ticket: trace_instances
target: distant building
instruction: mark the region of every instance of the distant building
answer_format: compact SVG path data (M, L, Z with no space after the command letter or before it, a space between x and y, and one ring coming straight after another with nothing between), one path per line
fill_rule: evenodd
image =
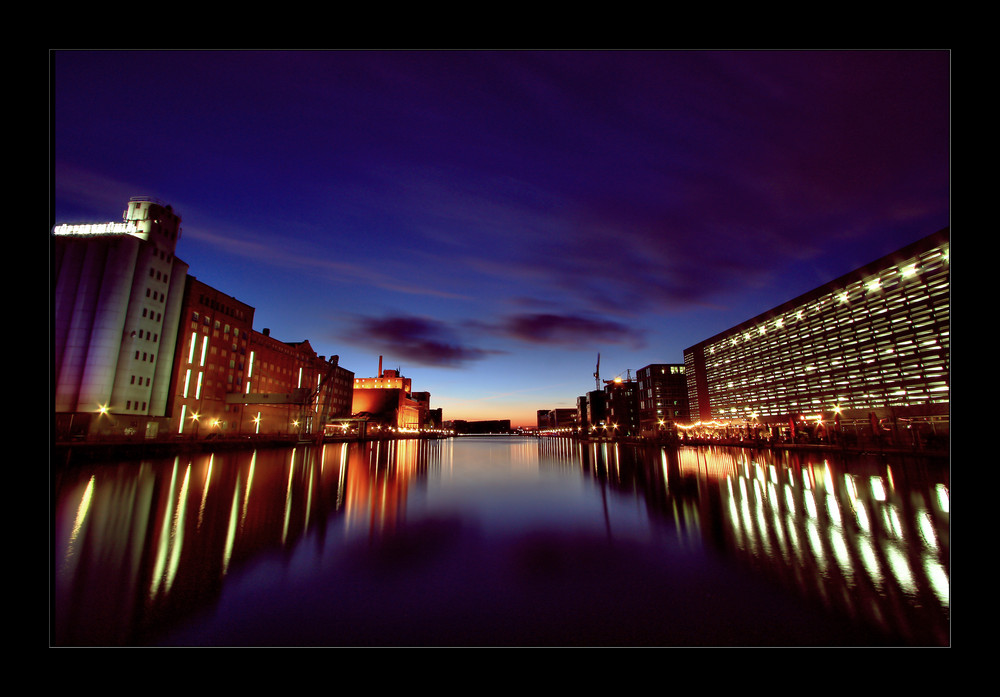
M608 397L607 393L601 390L595 390L586 394L584 403L586 411L582 427L591 432L596 432L606 428L608 418Z
M402 376L398 370L382 370L382 360L380 356L378 376L369 378L355 378L352 402L352 414L356 417L365 419L374 426L413 430L425 427L429 417L430 407L430 392L411 393L411 379Z
M675 423L686 423L690 420L686 372L684 364L651 364L637 370L639 422L640 433L645 436L653 436L672 429Z
M559 408L548 410L545 409L537 411L537 430L564 429L575 429L578 425L578 413L577 409L569 408Z
M120 223L57 225L52 232L54 287L54 408L58 433L85 436L102 432L153 437L168 425L167 410L174 354L188 265L175 257L175 248L181 235L180 218L168 205L146 198L131 198Z
M537 410L536 419L536 426L538 430L545 430L550 428L550 410L546 409Z
M639 435L640 424L639 417L639 403L638 384L632 380L623 380L619 378L607 383L605 387L607 409L606 416L608 428L608 434L615 437L633 437Z
M451 422L451 426L457 434L468 435L507 434L511 432L511 423L509 419L507 420L490 420L478 421L456 420Z
M947 422L950 396L950 235L947 228L686 349L684 356L692 419L776 422L836 414L859 421L887 419L897 425L899 419Z
M548 411L548 419L549 427L555 429L559 429L576 428L578 424L577 417L577 410L570 408L559 408Z

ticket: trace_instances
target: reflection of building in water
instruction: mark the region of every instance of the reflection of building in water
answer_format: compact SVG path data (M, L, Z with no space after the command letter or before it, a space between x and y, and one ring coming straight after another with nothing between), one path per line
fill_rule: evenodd
M145 435L154 436L162 425L157 417L166 417L172 362L188 265L173 256L181 233L180 220L171 207L141 196L130 200L122 222L91 225L60 225L53 228L55 412L77 422L71 428L80 436L104 427L122 430L112 422L130 419Z
M348 443L322 447L203 453L111 465L102 465L100 477L90 467L70 468L64 472L54 500L54 635L57 645L140 645L167 623L177 623L179 609L201 610L206 600L219 593L226 576L240 569L246 562L279 546L290 550L311 529L328 524L330 517L343 505Z
M684 350L692 419L784 422L802 415L832 414L838 406L844 420L911 418L926 427L942 421L946 428L949 400L950 307L949 233L946 229Z
M934 484L922 492L909 489L898 494L890 471L860 474L837 471L826 461L796 468L744 461L723 485L723 505L726 509L730 541L737 551L763 561L772 572L807 595L838 604L848 604L847 611L881 627L890 636L902 636L908 643L946 644L949 601L949 492L945 483ZM917 625L906 606L922 608L923 623ZM886 613L886 608L897 608L898 616Z
M436 455L439 442L416 439L393 439L371 441L351 447L347 471L344 505L345 524L349 530L359 528L364 534L391 531L404 516L410 486L414 484L417 477L425 474L432 453Z

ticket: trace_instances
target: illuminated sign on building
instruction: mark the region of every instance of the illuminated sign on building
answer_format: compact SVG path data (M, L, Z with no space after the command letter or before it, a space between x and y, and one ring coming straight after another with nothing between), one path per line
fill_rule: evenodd
M131 235L144 240L148 239L149 231L141 229L132 221L117 223L85 224L66 224L58 225L53 228L53 234L57 236L81 236L104 235Z

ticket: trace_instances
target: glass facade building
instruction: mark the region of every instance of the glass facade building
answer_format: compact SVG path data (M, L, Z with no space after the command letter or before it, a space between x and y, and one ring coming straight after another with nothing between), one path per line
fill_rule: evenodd
M731 420L773 422L806 415L857 412L857 416L912 416L947 415L950 395L950 287L949 232L947 228L685 350L684 356L692 421Z

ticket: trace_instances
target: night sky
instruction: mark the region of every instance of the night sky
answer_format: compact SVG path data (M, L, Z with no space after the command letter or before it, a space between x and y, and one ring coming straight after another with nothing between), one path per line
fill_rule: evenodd
M447 419L511 419L514 425L534 425L536 410L575 406L576 397L592 389L598 352L603 380L655 363L682 362L684 348L950 224L950 56L948 52L553 52L56 52L52 53L52 224L119 221L130 196L152 196L172 205L183 221L177 254L198 279L256 308L254 327L284 341L304 340L360 377L375 376L381 354L386 368L399 368Z

